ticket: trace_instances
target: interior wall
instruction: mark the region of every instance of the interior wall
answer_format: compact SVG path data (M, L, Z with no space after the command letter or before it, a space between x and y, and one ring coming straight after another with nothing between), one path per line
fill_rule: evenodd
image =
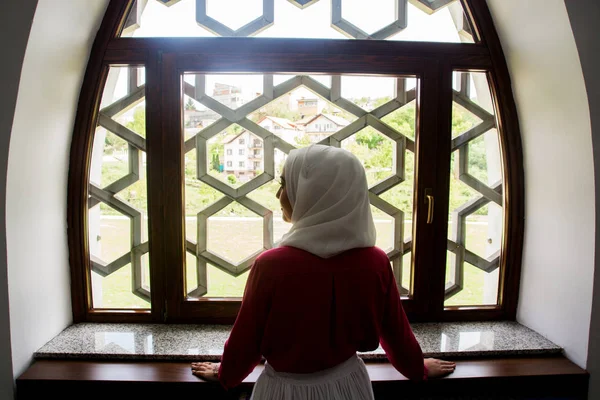
M22 0L17 3L13 2L0 2L0 25L2 29L2 35L0 35L0 47L3 53L3 59L0 63L0 124L0 250L0 399L12 399L14 395L14 388L11 349L7 268L5 223L6 219L6 172L10 139L10 135L16 103L23 60L32 23L37 3L37 0Z
M600 20L600 4L595 0L565 0L566 6L577 46L587 90L591 123L594 161L596 209L600 209L600 151L600 77L598 73L600 69L600 28L598 24ZM590 373L589 399L600 399L600 294L598 290L600 286L600 241L600 213L596 213L595 225L596 249L595 268L593 280L595 290L592 301L592 309L587 358L587 369Z
M107 6L109 0L82 1L78 0L39 0L24 58L11 134L6 191L6 228L13 374L16 378L28 367L34 352L72 322L66 218L68 164L71 139L81 86L92 44Z
M565 5L564 0L487 0L500 38L511 76L522 136L525 177L525 232L521 284L517 320L538 332L565 349L566 356L582 367L586 367L591 308L595 244L595 208L594 169L589 106L581 65Z

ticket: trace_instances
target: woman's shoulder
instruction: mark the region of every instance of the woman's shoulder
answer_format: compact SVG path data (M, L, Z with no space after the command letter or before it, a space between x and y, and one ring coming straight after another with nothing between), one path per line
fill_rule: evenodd
M265 263L278 262L284 259L303 257L311 257L311 254L303 250L296 248L287 246L283 246L270 249L263 252L257 257L256 261L261 263Z
M386 263L390 262L386 252L380 248L376 246L371 246L373 247L358 248L350 250L342 254L351 257L358 257L358 256L371 259L372 260L381 261Z

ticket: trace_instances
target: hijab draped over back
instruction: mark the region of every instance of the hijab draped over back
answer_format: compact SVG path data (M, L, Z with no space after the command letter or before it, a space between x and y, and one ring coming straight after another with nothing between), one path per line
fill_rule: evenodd
M375 245L376 233L370 207L367 182L363 166L353 154L343 149L320 145L313 145L290 152L284 167L285 189L293 210L291 218L292 226L289 232L284 235L279 245L299 248L323 258L328 258L354 248L370 247Z

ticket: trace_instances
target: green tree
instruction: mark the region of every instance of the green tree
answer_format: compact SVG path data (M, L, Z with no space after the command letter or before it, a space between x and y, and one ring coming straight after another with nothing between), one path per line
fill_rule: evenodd
M185 105L185 110L197 110L196 106L194 102L191 98L189 98Z
M212 158L212 168L217 171L220 171L220 165L219 154L217 153L213 153Z
M276 100L266 105L255 112L249 116L249 119L256 123L266 116L269 116L287 119L291 121L295 121L299 120L301 116L299 112L290 109L289 105L284 102Z
M129 129L143 137L146 137L146 113L144 107L139 107L134 110L133 116L133 120L129 122L125 125Z
M306 135L304 135L300 137L295 137L294 140L297 146L298 145L300 147L304 147L308 146L312 143L309 136L305 134Z

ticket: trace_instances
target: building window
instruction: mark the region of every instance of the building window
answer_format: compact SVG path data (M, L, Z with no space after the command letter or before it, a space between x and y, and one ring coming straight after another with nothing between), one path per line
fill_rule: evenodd
M112 39L96 41L94 52L107 58L90 57L88 71L102 71L85 77L73 141L69 172L69 231L75 321L226 321L233 322L240 302L222 297L240 297L252 262L264 248L271 248L284 228L267 219L240 238L233 237L235 225L269 214L275 207L266 199L287 152L318 141L354 152L363 162L367 174L373 215L378 229L379 246L387 251L408 315L423 320L514 319L517 301L523 230L523 172L519 132L505 61L488 45L499 46L492 24L471 18L488 15L487 4L474 0L429 2L419 1L420 20L445 17L449 31L444 44L425 43L438 40L427 28L420 39L406 46L407 37L395 22L367 34L350 24L335 23L331 35L316 39L312 54L281 60L280 48L269 48L269 27L256 38L223 39L228 30L196 24L199 35L182 40L158 41L151 47L138 35L160 36L161 19L148 14L143 31L137 30L148 1L136 2L131 14L108 20L124 8L122 2L110 2L101 33ZM256 125L262 117L300 116L297 107L316 107L320 105L336 116L336 123L317 123L294 139L279 138ZM243 130L248 131L236 140L242 147L249 136L261 161L249 160L248 168L262 169L260 178L232 168L246 169L246 162L228 156L223 171L223 146ZM185 106L188 100L202 105L197 120L214 121L190 133L182 129ZM214 71L204 58L193 56L201 43L206 52L246 68ZM310 51L296 41L281 39L287 53L298 54ZM300 36L310 21L300 9L297 26L288 26ZM206 281L212 270L219 273L223 286ZM251 42L262 47L260 54L244 51ZM316 2L306 8L330 7L331 2ZM341 31L354 42L333 40ZM289 104L291 99L301 99L309 89L311 99ZM231 241L208 241L208 237L229 237ZM342 7L354 7L350 2L332 1ZM198 298L215 298L210 307ZM235 287L238 292L224 292L219 287ZM287 79L266 79L275 72ZM200 38L208 28L215 37ZM109 219L118 229L105 230ZM122 27L122 32L108 32L109 27ZM233 156L233 149L227 148L224 155ZM193 13L180 18L197 18ZM269 60L277 61L273 70Z

